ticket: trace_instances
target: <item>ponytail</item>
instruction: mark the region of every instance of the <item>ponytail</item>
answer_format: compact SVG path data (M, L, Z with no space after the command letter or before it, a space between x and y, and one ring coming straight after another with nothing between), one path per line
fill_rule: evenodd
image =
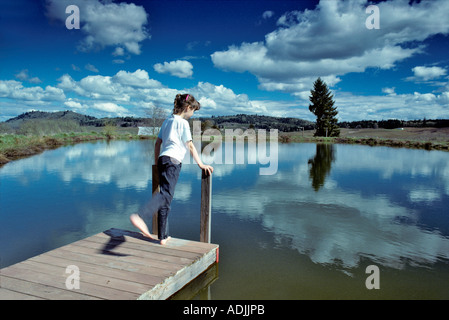
M192 107L195 111L200 109L200 104L192 95L188 94L177 94L174 101L174 105L173 114L179 114L183 112L187 107Z

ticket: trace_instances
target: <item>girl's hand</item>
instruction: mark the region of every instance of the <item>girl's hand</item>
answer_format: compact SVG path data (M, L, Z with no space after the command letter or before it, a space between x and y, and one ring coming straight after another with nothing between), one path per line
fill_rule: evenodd
M212 174L214 169L213 167L209 165L203 165L205 164L201 165L200 164L200 168L207 174L205 175L210 175Z
M212 166L203 164L193 143L191 139L190 141L187 142L187 146L189 150L195 161L202 170L204 170L205 174L209 176L210 175L212 174L213 170L214 170Z

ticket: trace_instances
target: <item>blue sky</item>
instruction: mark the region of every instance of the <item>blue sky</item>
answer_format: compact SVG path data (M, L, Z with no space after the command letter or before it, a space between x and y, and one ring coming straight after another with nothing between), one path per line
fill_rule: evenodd
M278 1L132 1L68 0L1 0L0 6L0 122L30 110L54 111L69 110L98 117L143 116L151 107L158 106L171 111L176 93L190 92L202 103L198 116L224 115L241 113L293 117L314 120L314 116L308 110L310 91L317 77L322 77L332 90L341 121L397 119L449 118L449 0L418 1L396 0L369 2L364 0ZM67 29L66 20L71 14L64 11L68 5L76 5L80 11L80 29ZM365 22L373 23L373 11L366 12L366 8L374 2L379 10L379 29L368 29Z

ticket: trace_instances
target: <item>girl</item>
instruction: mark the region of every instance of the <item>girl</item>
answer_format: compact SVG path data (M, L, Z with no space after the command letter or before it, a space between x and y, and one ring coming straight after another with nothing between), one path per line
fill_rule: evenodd
M173 114L163 122L162 126L155 144L155 163L157 163L159 174L160 192L154 194L152 199L144 211L143 216L149 218L153 212L158 211L158 237L161 245L165 245L170 238L167 233L168 225L167 220L176 185L182 165L182 161L188 149L199 167L209 175L213 173L213 167L208 165L203 164L193 143L189 125L187 121L195 111L200 109L200 104L191 94L177 94L174 103ZM144 236L152 238L147 226L142 218L137 214L132 214L130 218L133 225L141 231Z

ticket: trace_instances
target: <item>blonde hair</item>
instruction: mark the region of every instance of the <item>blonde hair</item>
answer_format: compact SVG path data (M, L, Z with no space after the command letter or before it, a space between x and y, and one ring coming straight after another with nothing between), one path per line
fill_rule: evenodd
M195 99L193 95L187 94L177 94L174 101L174 105L173 114L179 114L183 112L187 107L192 107L195 111L200 109L200 103Z

